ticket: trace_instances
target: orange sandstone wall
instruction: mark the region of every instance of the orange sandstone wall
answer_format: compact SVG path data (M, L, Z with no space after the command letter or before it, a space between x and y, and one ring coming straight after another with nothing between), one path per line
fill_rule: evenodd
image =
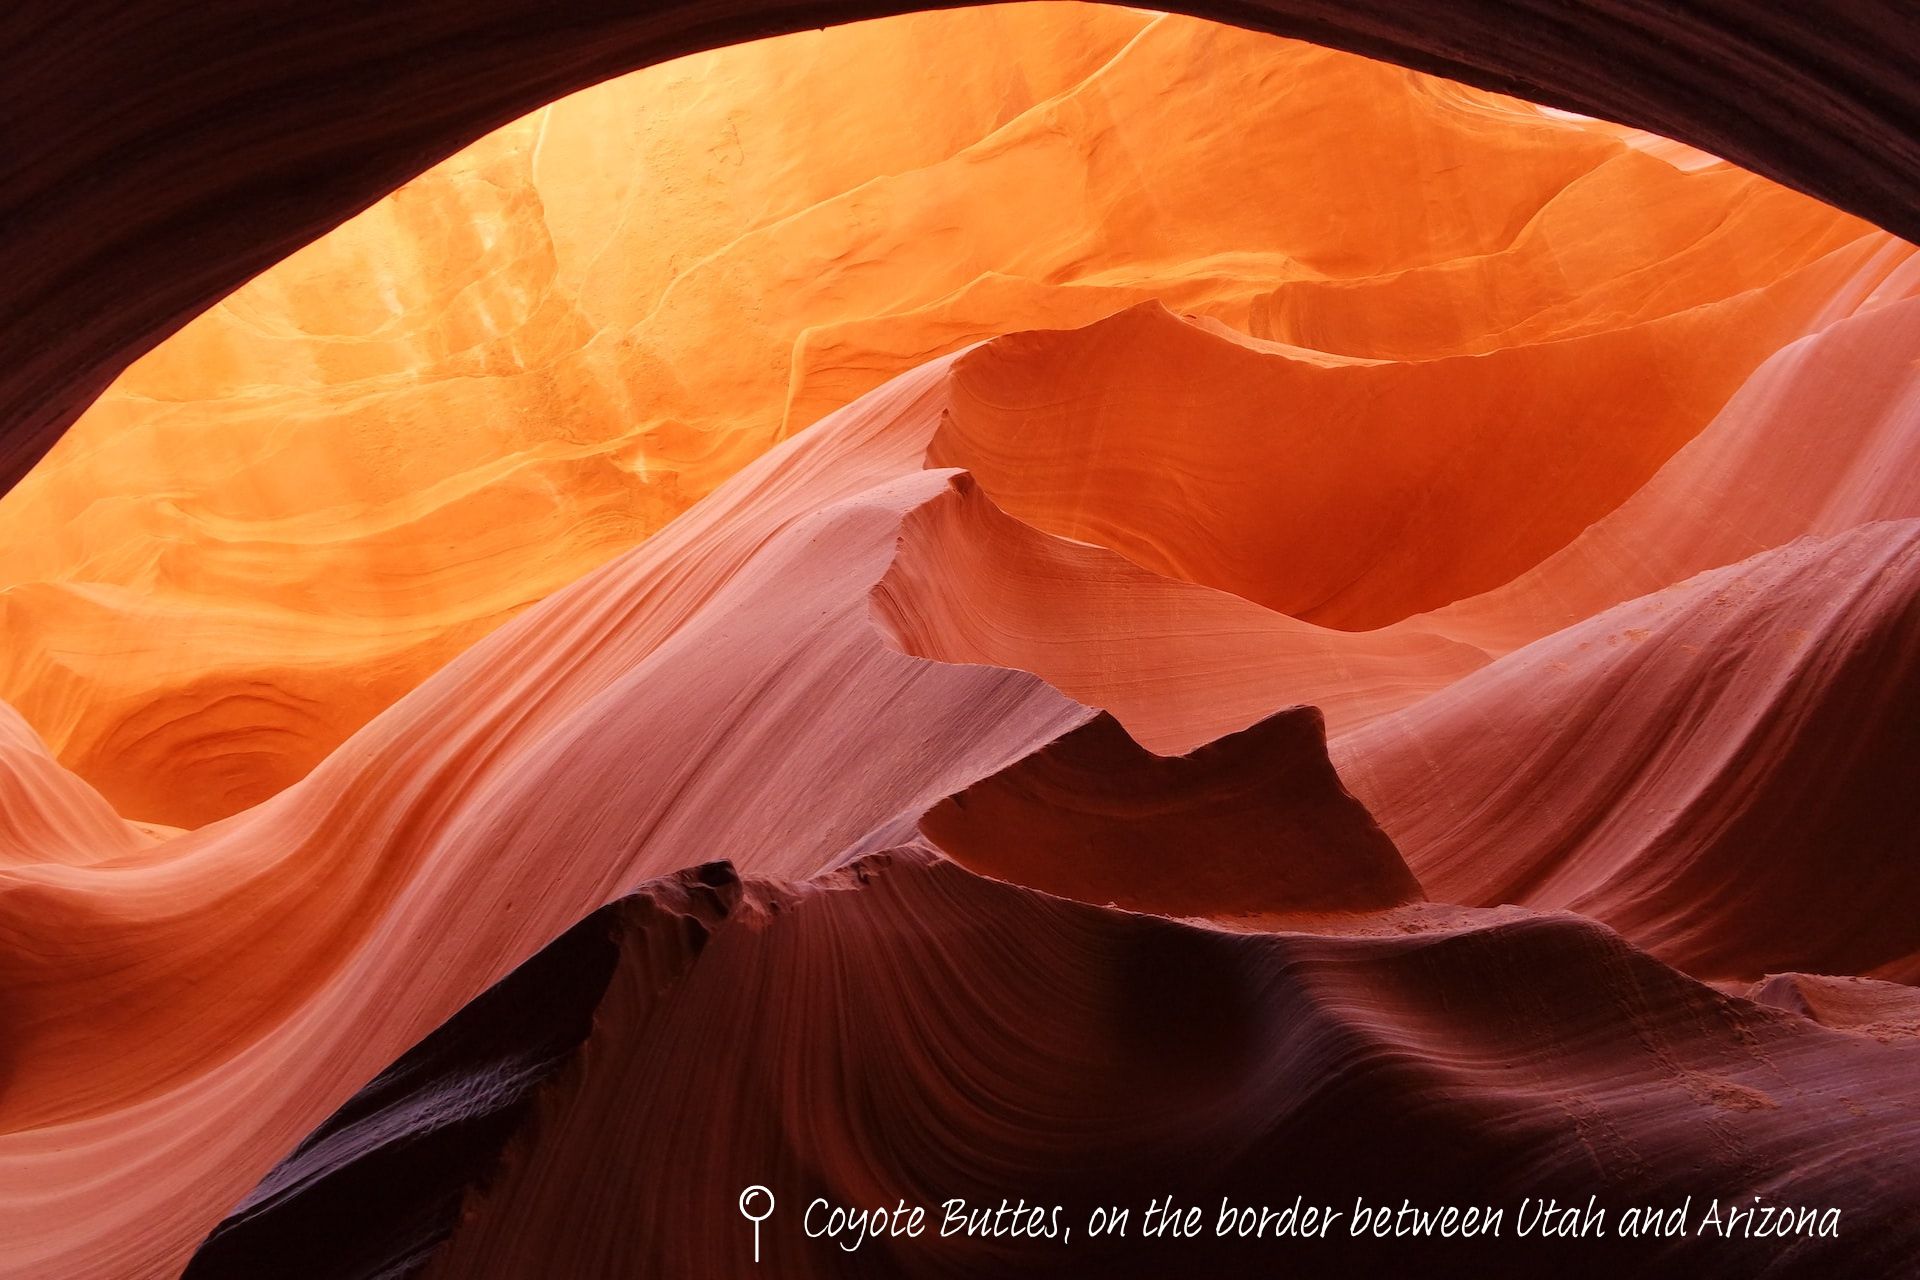
M435 169L217 307L126 375L0 513L0 824L0 1280L368 1275L423 1261L431 1275L746 1274L739 1187L766 1178L786 1206L767 1256L801 1276L1265 1274L1273 1242L1214 1239L1197 1253L1053 1252L976 1239L843 1257L794 1230L794 1202L1022 1194L1105 1202L1198 1189L1501 1200L1544 1192L1643 1204L1688 1193L1846 1206L1842 1235L1793 1243L1673 1238L1556 1256L1570 1276L1903 1275L1920 1246L1920 864L1911 858L1920 757L1920 262L1912 245L1685 147L1315 48L1135 11L1054 5L921 16L698 56L553 105ZM1541 1258L1414 1246L1387 1259L1409 1274L1518 1274ZM1332 1275L1388 1270L1364 1240L1319 1259ZM439 1143L478 1116L484 1142Z
M1317 355L1275 359L1326 392L1288 392L1282 417L1219 406L1155 406L1147 417L1196 447L1232 419L1258 452L1314 453L1301 484L1347 475L1390 522L1353 529L1357 548L1389 538L1401 493L1477 442L1516 442L1528 461L1482 499L1500 506L1568 464L1555 436L1597 438L1610 453L1571 488L1553 475L1537 529L1438 574L1416 557L1355 585L1352 564L1328 563L1285 592L1260 586L1257 568L1190 568L1204 581L1336 626L1365 628L1491 585L1562 544L1698 430L1765 353L1800 331L1871 233L1854 219L1683 149L1313 46L1131 9L1037 5L903 17L716 51L633 74L558 102L476 143L246 286L130 369L0 508L0 688L60 757L130 817L193 827L276 793L420 679L524 607L648 536L769 445L925 358L1009 329L1079 325L1148 298ZM1424 422L1461 378L1434 359L1478 354L1528 369L1529 392L1455 423ZM1101 518L1093 508L1049 515L1000 484L1008 509L1069 533ZM1598 390L1624 384L1646 398L1596 406ZM1426 456L1411 474L1369 456ZM1384 359L1390 365L1315 373L1312 366ZM1275 530L1241 554L1282 555Z

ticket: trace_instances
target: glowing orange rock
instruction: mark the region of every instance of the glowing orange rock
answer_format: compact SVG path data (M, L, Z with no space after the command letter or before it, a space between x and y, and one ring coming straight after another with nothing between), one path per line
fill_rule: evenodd
M1405 625L1360 634L1314 626L1223 591L1151 573L1101 546L1050 536L999 511L969 475L959 474L951 490L916 509L903 523L900 547L873 596L874 617L896 645L917 656L1030 670L1082 702L1109 709L1138 743L1161 754L1183 754L1298 702L1319 707L1333 732L1345 731L1437 690L1488 662L1482 650Z
M1703 987L1671 966L1751 987L1775 964L1916 976L1911 823L1893 799L1914 790L1916 526L1911 470L1916 263L1907 245L1694 155L1338 55L1134 12L1049 9L929 17L714 56L514 126L253 286L137 371L0 511L8 636L0 687L25 713L0 718L1 1277L169 1276L305 1134L475 995L610 899L723 855L755 884L739 901L814 905L922 829L1011 889L909 848L897 882L832 900L791 929L732 928L715 984L760 1026L799 1006L828 1028L786 1041L840 1051L835 1001L861 999L897 1029L954 985L938 967L882 980L944 936L967 973L1009 984L1109 954L1165 983L1185 956L1260 1005L1168 1003L1219 1044L1288 1046L1366 1041L1365 1106L1314 1123L1429 1117L1435 1138L1504 1133L1476 1156L1536 1160L1570 1090L1626 1097L1634 1134L1692 1133L1728 1097L1771 1162L1834 1129L1844 1098L1769 1108L1770 1061L1702 1080L1757 1044L1873 1082L1912 1077L1910 1055ZM616 1126L594 1123L541 1150L556 1176L505 1177L463 1246L511 1267L555 1236ZM1072 1017L1013 999L1015 1035L1102 1059L1156 1027L1115 1016L1139 994L1098 964L1057 985ZM689 1054L710 1003L670 999L664 1069L773 1080L803 1099L840 1082L812 1059ZM1292 1113L1179 1101L1163 1133L1119 1152L1142 1168ZM1269 1059L1200 1053L1162 1034L1153 1071L1270 1101ZM1767 997L1880 1027L1907 1005L1882 990L1838 1000L1813 979ZM993 1137L1012 1171L1049 1156L1016 1104ZM962 67L952 100L903 92L935 49ZM1153 912L1217 914L1204 930L1047 897L1049 889ZM1315 938L1265 928L1294 907L1355 917ZM883 115L857 154L804 160L812 143ZM870 88L847 88L839 40L888 64ZM1045 1068L1007 1077L1071 1106L1079 1080ZM698 1130L721 1178L758 1153ZM989 53L1013 38L1039 42L1031 74ZM658 166L577 187L635 151ZM1189 874L1203 838L1234 841L1230 855ZM917 1043L875 1040L877 1078ZM1823 839L1844 847L1840 877L1806 852ZM614 1053L656 1046L610 1018ZM819 956L858 968L809 982L802 964ZM968 1044L974 1017L919 1023ZM1505 1103L1528 1109L1508 1130L1478 1122ZM627 1095L601 1074L589 1115Z
M1608 420L1631 460L1514 549L1415 596L1389 584L1372 604L1322 605L1325 620L1357 627L1534 560L1610 503L1705 419L1761 355L1797 334L1824 258L1868 232L1860 223L1761 180L1634 135L1346 55L1189 20L1106 7L1038 5L912 16L718 51L632 75L550 106L442 164L229 298L131 369L0 509L0 574L13 644L0 661L0 688L65 762L129 816L191 826L246 808L303 775L368 718L521 609L648 536L771 443L929 357L1007 330L1082 325L1151 298L1270 340L1406 361L1490 350L1547 424L1636 378L1662 406L1657 421ZM1409 369L1369 377L1327 422L1365 414L1373 383L1405 381L1407 399L1452 395L1448 375ZM1621 351L1561 372L1541 344L1559 337ZM1327 565L1325 578L1270 604L1313 605L1350 566ZM942 67L940 94L921 92L929 65Z
M1628 497L1707 423L1762 359L1811 328L1877 245L1873 238L1841 249L1761 290L1631 327L1471 356L1407 362L1324 357L1178 321L1152 305L1075 333L1015 335L960 362L953 411L930 456L937 464L968 468L1004 510L1052 532L1111 547L1148 569L1233 592L1293 617L1350 630L1370 630L1497 587L1545 558Z
M484 640L358 733L296 786L228 821L83 866L0 866L0 985L12 1056L0 1113L0 1276L150 1275L177 1268L214 1224L297 1139L416 1038L592 908L655 875L706 860L718 845L743 867L802 879L904 832L936 801L1085 722L1094 714L1023 671L935 662L900 653L871 624L868 597L894 551L904 515L948 487L920 464L944 403L946 360L904 377L750 466L685 518Z

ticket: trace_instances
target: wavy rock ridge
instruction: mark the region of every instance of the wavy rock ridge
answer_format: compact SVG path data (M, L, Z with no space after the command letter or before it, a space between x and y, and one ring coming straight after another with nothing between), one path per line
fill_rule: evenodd
M1153 299L1273 344L1167 325L995 346L1001 407L961 396L945 447L1014 515L1318 624L1360 630L1505 582L1615 505L1705 424L1760 362L1907 256L1887 235L1728 165L1658 156L1640 136L1322 49L1141 11L1040 4L914 17L718 51L596 87L481 140L228 297L128 371L0 506L0 689L65 763L131 818L192 828L260 802L306 774L376 713L518 612L651 535L769 445L930 357L1015 329L1074 328ZM1051 404L1066 367L1106 362L1091 382L1133 409L1019 433L989 417ZM1070 502L1053 489L1059 459L1098 446L1113 471ZM1177 527L1188 497L1216 511L1211 543ZM1221 484L1225 457L1258 461L1267 489ZM1527 527L1507 517L1535 484L1546 490ZM1113 503L1159 508L1135 533ZM920 69L938 63L943 92L924 95ZM888 68L850 86L846 65ZM1294 430L1269 431L1281 403ZM984 437L1018 445L984 457Z
M1387 1180L1419 1199L1466 1185L1490 1201L1507 1185L1619 1206L1659 1201L1703 1180L1736 1180L1784 1203L1849 1202L1852 1231L1873 1242L1795 1241L1780 1274L1822 1275L1876 1256L1885 1275L1920 1238L1900 1182L1910 1180L1915 1112L1872 1100L1906 1090L1920 1046L1909 1034L1884 1045L1710 991L1575 916L1480 913L1413 935L1229 934L1069 902L972 876L920 848L877 854L805 886L744 882L715 867L649 887L619 905L614 976L547 982L553 992L601 991L593 1029L489 1168L425 1276L517 1277L564 1268L571 1274L725 1275L754 1266L732 1203L706 1190L767 1179L797 1197L856 1203L998 1203L1015 1180L1031 1200L1085 1206L1144 1202L1176 1168L1203 1203L1288 1203L1303 1185L1343 1211ZM1601 1276L1625 1265L1663 1274L1739 1275L1781 1261L1776 1241L1705 1238L1613 1242L1597 1255L1576 1241L1312 1242L1210 1238L1181 1243L953 1238L871 1239L851 1254L806 1236L791 1215L764 1234L761 1264L799 1275L1162 1275L1171 1266L1203 1265L1257 1275L1276 1263L1331 1277L1390 1257L1461 1277L1514 1261ZM1809 1141L1887 1144L1886 1194L1869 1195L1843 1171L1799 1158ZM402 1063L428 1098L472 1067L429 1042ZM218 1267L219 1233L188 1274L243 1274ZM356 1147L334 1176L355 1177L372 1158ZM581 1206L612 1201L628 1212L582 1215ZM919 1028L916 1035L872 1036L874 1026ZM1023 969L1007 965L1009 938L1018 938ZM966 1133L963 1161L943 1138Z
M1051 6L935 15L719 52L513 125L251 285L128 376L5 503L0 797L0 1277L732 1275L751 1265L734 1197L750 1182L852 1202L1238 1200L1741 1199L1842 1207L1839 1239L1340 1245L1283 1258L1290 1269L1902 1276L1917 1244L1913 796L1920 793L1920 496L1911 480L1920 261L1896 238L1681 145L1329 52L1172 17ZM844 1250L806 1239L782 1211L768 1263L816 1275L1259 1273L1274 1241L1124 1247L965 1237ZM950 104L901 93L932 58L966 53ZM866 89L835 74L854 55L888 68ZM886 116L853 149L824 145L866 116Z

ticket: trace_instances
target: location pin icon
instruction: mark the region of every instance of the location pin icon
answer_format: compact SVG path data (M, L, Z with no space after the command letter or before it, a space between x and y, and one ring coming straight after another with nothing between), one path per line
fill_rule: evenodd
M775 1204L774 1194L767 1187L758 1184L747 1187L741 1194L739 1200L740 1213L753 1223L754 1237L754 1260L757 1265L760 1260L760 1224L771 1215Z

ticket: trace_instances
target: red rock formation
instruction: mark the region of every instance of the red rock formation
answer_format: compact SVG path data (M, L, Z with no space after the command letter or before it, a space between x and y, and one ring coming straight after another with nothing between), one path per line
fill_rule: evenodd
M1548 1266L1567 1275L1666 1274L1900 1275L1918 1238L1910 1206L1915 1114L1877 1100L1907 1093L1920 1041L1849 1035L1694 984L1578 917L1481 915L1412 935L1231 934L1072 903L976 877L914 848L871 857L803 886L737 881L716 867L648 887L616 908L614 975L553 984L556 996L598 995L591 1034L547 1084L423 1274L510 1278L553 1273L700 1277L751 1272L751 1235L723 1187L778 1186L778 1211L762 1229L760 1267L803 1276L1085 1275L1268 1274L1279 1258L1299 1274L1337 1276L1391 1262L1459 1277ZM1291 1205L1297 1194L1351 1216L1355 1197L1454 1203L1528 1194L1598 1199L1615 1213L1707 1185L1731 1185L1781 1203L1848 1203L1841 1240L1722 1239L1705 1232L1669 1240L1547 1240L1491 1239L1354 1241L1345 1217L1325 1240L1216 1238L1219 1203ZM1208 1219L1200 1239L1085 1239L1089 1207L1145 1204L1171 1187ZM921 1237L808 1239L806 1205L815 1198L856 1207L935 1206ZM1038 1239L935 1234L953 1197L976 1211L1014 1199L1066 1208ZM1887 1152L1879 1180L1864 1186L1839 1162L1803 1160L1808 1145L1845 1141ZM405 1064L434 1088L471 1062L445 1053ZM204 1253L190 1275L229 1275Z
M1240 729L1295 701L1314 704L1338 733L1443 687L1488 661L1480 650L1405 626L1355 634L1312 625L1216 589L1151 573L1103 547L1048 535L999 511L970 476L956 475L951 491L924 504L903 521L901 544L873 596L874 617L896 645L917 656L1030 670L1082 702L1110 709L1135 740L1151 750L1178 755Z
M542 162L592 175L626 145L596 127L532 127L413 188L153 356L8 504L0 684L24 706L0 725L0 1277L734 1275L749 1267L739 1188L778 1186L767 1263L800 1275L1311 1273L1904 1275L1917 1247L1914 795L1920 794L1920 496L1911 477L1920 262L1908 244L1680 145L1339 56L1131 12L938 17L779 47L900 54L864 89L763 49L679 82L688 130L719 132L721 87L813 86L747 175L655 202L695 256L602 254L596 199L531 177ZM219 0L169 21L10 9L0 58L37 57L4 91L28 116L0 245L0 388L11 463L30 458L127 359L239 280L514 110L660 53L853 10L656 7L645 12L343 7L324 28ZM1489 3L1450 11L1252 5L1229 14L1471 72L1746 157L1898 227L1912 216L1902 16L1524 9ZM1341 1240L1299 1256L1262 1241L875 1240L857 1255L794 1231L807 1201L1117 1204L1181 1200L1495 1202L1544 1195L1642 1205L1758 1197L1843 1210L1839 1237L1575 1243ZM801 144L886 108L933 56L1036 37L1032 75L986 58L808 174ZM361 254L392 298L339 292Z
M1838 301L1845 315L1820 332L1784 348L1759 368L1721 413L1640 490L1539 566L1487 594L1436 611L1421 620L1424 627L1492 652L1507 651L1622 602L1808 535L1835 535L1865 522L1906 518L1920 511L1910 423L1916 393L1912 362L1920 357L1920 310L1909 297L1914 259L1903 254L1892 275L1870 271Z
M564 24L533 0L487 0L480 4L351 0L333 8L325 35L290 28L269 0L218 0L186 14L97 0L84 4L14 6L0 31L12 117L34 122L18 136L4 187L9 233L0 249L6 366L0 393L8 481L22 473L126 363L227 291L466 142L547 101L621 71L716 44L910 8L882 1L739 0L632 7L599 0L572 7ZM1390 0L1194 2L1187 11L1343 48L1678 137L1912 235L1916 160L1911 52L1920 42L1912 12L1891 0L1868 0L1838 15L1735 0L1658 15L1613 4L1556 5L1484 0L1439 12Z
M443 1023L327 1120L223 1221L196 1253L185 1274L194 1277L326 1277L404 1273L426 1262L452 1230L466 1190L490 1170L508 1140L532 1117L540 1088L552 1081L584 1042L621 957L615 934L623 909L609 906L589 916ZM647 937L658 953L676 942L670 929L654 928ZM643 952L636 964L658 958Z
M1303 406L1293 429L1310 439L1353 429L1334 461L1382 470L1372 503L1344 502L1364 537L1292 585L1248 583L1246 564L1214 564L1207 581L1300 610L1356 573L1361 600L1315 604L1316 620L1365 626L1421 579L1420 607L1550 549L1709 417L1750 365L1811 322L1829 323L1847 292L1904 251L1855 220L1726 165L1662 150L1643 136L1306 45L1142 11L1045 6L925 15L723 50L597 86L482 139L242 287L128 370L0 506L0 587L12 643L0 652L0 689L60 758L130 817L191 827L239 812L303 776L381 709L516 613L647 537L767 447L927 358L1010 330L1080 326L1149 300L1285 345L1267 365L1392 362ZM1540 435L1508 480L1554 492L1528 548L1390 547L1397 494L1455 447ZM1490 364L1419 458L1381 462L1477 360ZM1325 493L1293 524L1225 538L1254 555L1327 515ZM1455 518L1473 483L1460 476L1438 485L1429 523ZM1559 453L1539 417L1605 446ZM1258 434L1268 420L1252 402L1216 407ZM1373 394L1393 398L1395 430L1364 420ZM938 98L919 93L923 66L945 65ZM1605 379L1645 389L1640 398L1593 395ZM1297 488L1330 474L1302 452ZM1503 392L1482 424L1472 398ZM887 67L848 84L847 63ZM1165 387L1136 397L1159 416ZM1511 373L1534 390L1507 397Z
M1499 586L1543 559L1624 500L1702 428L1764 357L1807 330L1875 246L1861 241L1740 299L1597 335L1500 348L1482 356L1386 363L1276 350L1178 320L1151 305L1074 333L1019 335L971 354L958 365L954 410L929 459L970 470L1002 509L1048 531L1110 547L1149 569L1226 590L1300 619L1349 630L1371 630Z
M610 896L723 848L744 866L802 877L911 822L935 801L1092 715L1025 673L933 663L899 654L870 625L867 597L892 552L903 514L946 488L945 476L913 474L937 417L943 367L934 364L747 469L697 513L488 639L369 727L298 786L247 813L145 852L77 868L12 868L0 896L0 974L12 1056L0 1120L20 1182L62 1197L67 1211L50 1217L19 1196L0 1196L14 1267L22 1274L144 1274L172 1269L281 1152L376 1071L489 982ZM121 1049L83 1068L71 1046L105 1038ZM47 1149L35 1135L79 1131L88 1144Z
M1920 992L1914 986L1855 977L1838 977L1791 973L1771 976L1754 985L1749 996L1758 1003L1795 1012L1827 1026L1864 1033L1892 1043L1920 1033Z
M1335 744L1342 773L1394 837L1430 894L1444 901L1575 910L1604 921L1672 963L1701 976L1754 978L1780 970L1920 976L1920 920L1906 907L1920 890L1909 812L1920 778L1920 522L1871 523L1829 540L1807 539L1615 608L1523 649L1394 716L1374 721Z
M977 872L1079 900L1172 916L1221 916L1364 910L1391 907L1419 897L1419 887L1387 837L1342 786L1327 758L1324 721L1313 707L1280 712L1256 725L1171 759L1144 751L1111 716L1098 717L1016 764L944 800L921 818L920 828L948 857Z
M0 703L0 866L28 866L45 863L79 864L136 850L151 842L137 826L123 822L94 790L55 763L31 729L10 709Z

